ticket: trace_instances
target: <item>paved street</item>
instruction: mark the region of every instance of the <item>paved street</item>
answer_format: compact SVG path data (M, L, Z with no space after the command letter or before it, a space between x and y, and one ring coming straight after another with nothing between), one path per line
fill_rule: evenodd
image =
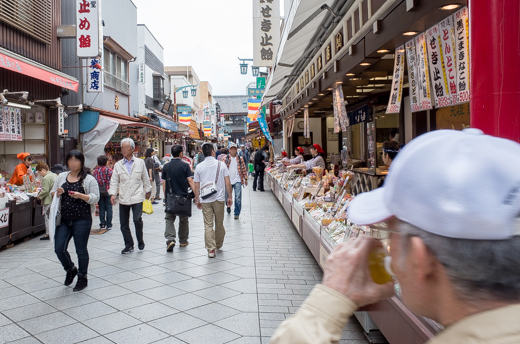
M154 215L144 215L146 249L126 255L120 255L123 243L116 211L113 230L103 235L91 235L89 245L90 260L88 289L74 294L71 287L62 286L65 274L55 255L51 244L35 238L0 252L0 343L87 343L91 344L118 343L132 344L149 343L165 344L182 343L230 343L253 344L266 343L282 320L294 313L314 285L320 281L322 272L272 193L253 192L249 186L243 193L243 208L240 220L234 220L232 215L226 215L225 224L227 232L223 249L215 259L209 259L204 248L202 213L194 208L194 215L190 221L190 246L182 248L176 247L173 254L166 254L163 236L163 205L156 205ZM355 321L345 329L342 343L357 344L366 343L359 325ZM77 262L72 242L69 247L73 260Z

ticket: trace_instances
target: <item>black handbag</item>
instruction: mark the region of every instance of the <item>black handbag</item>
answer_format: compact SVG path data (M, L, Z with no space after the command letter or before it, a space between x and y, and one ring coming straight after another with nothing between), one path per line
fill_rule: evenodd
M187 196L181 195L177 195L173 194L171 187L170 179L168 178L169 189L166 193L166 203L165 212L176 216L180 216L191 217L192 213L192 204L191 199Z

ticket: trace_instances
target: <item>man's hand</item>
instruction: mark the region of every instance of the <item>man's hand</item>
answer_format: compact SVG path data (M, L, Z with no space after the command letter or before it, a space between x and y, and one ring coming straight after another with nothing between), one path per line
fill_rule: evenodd
M232 199L230 196L227 200L227 207L231 207L233 203L232 200Z
M202 209L202 205L199 199L197 198L196 197L195 202L196 204L198 209L200 209L198 210Z
M62 187L58 187L60 188L57 188L57 196L59 197L64 193L64 189Z
M147 200L149 200L151 196L151 192L148 192L148 194L147 192L145 196Z
M360 307L391 297L394 293L393 283L389 283L382 285L377 284L372 280L368 266L368 256L371 251L381 246L381 242L377 239L365 236L362 236L351 241L337 245L333 251L327 259L325 269L323 280L322 284L341 293L349 298Z
M150 176L150 180L149 178L150 182L153 182L153 180Z
M111 204L114 205L116 204L116 199L115 195L112 195L111 198Z
M245 179L245 186L248 186L248 181L249 180Z

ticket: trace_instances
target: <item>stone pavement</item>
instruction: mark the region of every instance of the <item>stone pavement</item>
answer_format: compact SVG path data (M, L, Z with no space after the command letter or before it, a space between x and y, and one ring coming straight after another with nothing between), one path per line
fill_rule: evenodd
M202 213L194 207L194 215L190 220L190 245L182 248L176 246L173 253L165 252L163 204L154 206L154 215L144 215L146 249L121 256L123 242L116 210L113 230L103 235L91 235L89 243L90 262L89 273L89 287L82 292L73 293L71 287L62 286L65 274L55 255L51 244L35 238L0 252L0 343L61 343L65 344L78 343L100 344L109 343L136 344L147 343L166 344L183 343L210 344L227 343L256 344L267 343L281 321L295 312L313 287L322 278L322 272L275 197L271 192L251 192L251 185L243 191L243 208L240 220L234 220L232 214L225 217L226 236L224 246L215 259L209 259L204 248ZM360 325L354 320L345 328L342 343L366 344ZM76 263L77 259L72 242L68 249Z

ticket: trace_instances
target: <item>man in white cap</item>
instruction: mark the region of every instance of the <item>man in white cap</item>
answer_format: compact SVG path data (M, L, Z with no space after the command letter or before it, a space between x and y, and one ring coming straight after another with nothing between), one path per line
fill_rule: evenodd
M229 154L223 159L229 171L231 185L235 193L235 198L234 219L238 220L240 215L241 209L241 205L242 185L248 186L248 180L246 164L244 160L241 156L237 154L237 147L235 143L230 143L229 148ZM231 212L231 207L227 206L227 213L230 214ZM226 200L232 196L226 193Z
M392 269L401 286L403 301L413 313L433 319L446 327L430 344L484 343L488 344L520 343L520 144L511 141L484 135L477 128L463 131L440 130L423 135L409 143L394 160L383 188L356 196L348 211L350 220L354 223L367 225L387 221L390 233ZM343 326L357 308L393 296L393 283L378 285L371 280L368 265L368 254L381 245L376 238L361 237L347 243L337 245L327 261L322 284L316 286L297 313L282 324L271 339L271 343L337 343L341 339Z

